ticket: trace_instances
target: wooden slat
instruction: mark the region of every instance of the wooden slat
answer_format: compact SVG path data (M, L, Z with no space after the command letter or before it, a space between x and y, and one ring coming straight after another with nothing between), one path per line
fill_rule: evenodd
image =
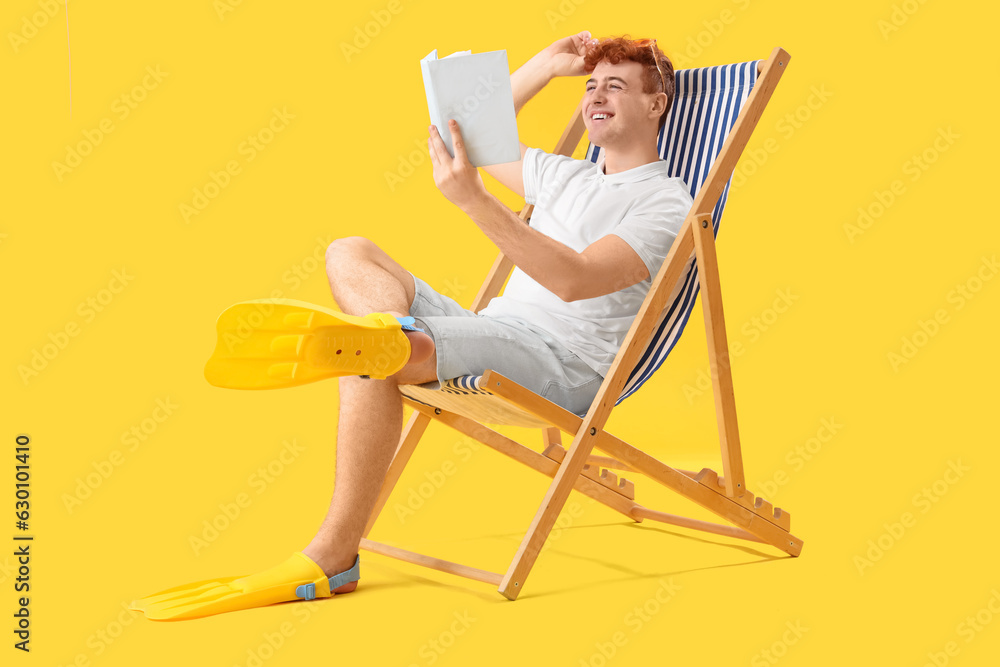
M583 115L584 111L584 98L581 99L570 120L556 144L553 154L562 155L571 157L581 140L586 129Z
M502 578L500 574L417 553L411 551L362 538L360 545L362 549L425 567L483 582L499 586Z
M442 389L432 389L424 385L399 385L400 392L405 396L419 403L427 404L456 413L485 424L498 424L529 428L543 428L549 425L546 421L488 393L465 394Z
M625 469L623 464L609 457L589 455L584 468L584 475L598 482L619 494L634 500L634 484L624 478L617 480L615 474L605 469L600 475L595 471L601 467L601 461L611 461L619 465L619 469ZM567 452L560 445L552 444L541 454L561 464Z
M435 419L476 440L550 477L554 477L559 467L556 463L531 449L475 421L442 409L438 415L434 408L415 403L411 403L416 410L423 411ZM577 490L631 519L635 520L631 510L636 506L633 501L595 481L582 476L576 485Z
M634 500L634 484L623 477L620 481L615 474L609 470L585 464L583 468L583 475L588 478L591 479L612 491L630 500Z
M755 498L753 493L745 491L744 495L732 498L737 503L786 531L790 531L790 515L779 508L775 509L771 504L760 498ZM723 478L718 477L717 473L711 469L705 468L695 476L695 480L707 488L723 495L726 488Z
M629 471L633 470L630 466L613 458L599 455L590 455L587 460L587 465L595 465L614 470Z
M495 260L484 282L476 296L470 309L477 313L487 305L494 298L498 296L514 266L513 262L501 252ZM521 212L521 219L526 221L532 207L527 205Z
M619 470L630 471L633 469L624 463L610 457L598 455L589 455L585 464L608 468L614 470ZM559 445L549 445L541 454L561 463L567 451Z
M638 505L633 511L634 516L682 527L763 543L762 539L740 528L707 522L653 510Z
M725 325L714 233L710 215L697 218L693 227L706 332L707 337L710 374L712 379L723 468L726 482L726 494L731 497L741 496L745 491L744 473L738 428L730 358Z

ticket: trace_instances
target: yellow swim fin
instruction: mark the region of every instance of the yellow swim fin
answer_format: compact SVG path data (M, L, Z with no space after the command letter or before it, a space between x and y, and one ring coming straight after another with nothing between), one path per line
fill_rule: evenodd
M263 299L238 303L223 311L217 322L217 345L205 368L205 378L214 386L237 389L269 389L295 386L332 377L361 375L381 380L401 370L410 357L410 345L403 330L421 330L413 326L413 317L400 318L384 313L373 313L362 317L353 316L320 306L292 299Z
M129 609L143 612L148 619L161 621L194 619L226 612L253 608L294 600L310 600L353 591L359 578L360 560L357 556L353 568L329 578L316 563L299 551L280 565L260 573L248 576L201 581L164 590L132 602Z

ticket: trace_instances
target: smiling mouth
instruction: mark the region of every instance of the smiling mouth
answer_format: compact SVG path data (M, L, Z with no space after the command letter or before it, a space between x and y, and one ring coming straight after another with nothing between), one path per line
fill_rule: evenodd
M591 115L591 119L593 123L598 124L607 120L608 120L614 116L614 114L599 112Z

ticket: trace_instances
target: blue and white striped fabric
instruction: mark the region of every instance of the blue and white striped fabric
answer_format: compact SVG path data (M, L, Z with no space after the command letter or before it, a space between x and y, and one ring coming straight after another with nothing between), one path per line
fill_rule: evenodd
M758 61L737 64L675 71L675 100L657 142L661 158L669 162L669 175L679 177L689 186L692 197L696 196L751 90L756 81ZM465 376L438 384L400 386L401 392L418 402L450 410L484 422L526 426L545 426L549 424L497 398L480 386L480 376ZM616 404L631 395L658 369L674 346L687 323L699 290L698 274L693 252L677 284L673 287L650 344L633 370ZM729 191L731 179L727 183L713 212L713 227L716 236ZM603 151L591 143L584 158L596 163ZM477 395L475 405L462 402L470 395Z
M756 80L758 61L737 64L675 71L675 101L657 143L661 158L668 162L670 175L681 178L688 184L692 197L696 196L751 90ZM632 372L617 403L631 395L658 369L674 346L687 323L699 290L698 274L693 252L678 283L674 287L651 343ZM713 227L716 237L729 192L731 177L713 211ZM596 163L604 151L592 144L588 147L586 158Z

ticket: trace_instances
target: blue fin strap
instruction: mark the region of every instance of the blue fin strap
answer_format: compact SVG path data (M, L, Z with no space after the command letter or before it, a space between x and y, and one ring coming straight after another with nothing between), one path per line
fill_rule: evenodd
M332 591L348 583L359 581L360 577L360 556L358 555L352 568L346 571L329 578L329 588Z
M353 566L349 570L335 575L329 578L329 589L331 592L340 587L348 583L359 581L360 577L360 556L358 555ZM316 598L315 591L315 584L311 583L298 586L295 591L296 596L305 600L312 600Z
M410 331L418 331L423 332L424 330L415 326L415 318L411 316L400 318L399 317L395 318L399 321L403 330Z

